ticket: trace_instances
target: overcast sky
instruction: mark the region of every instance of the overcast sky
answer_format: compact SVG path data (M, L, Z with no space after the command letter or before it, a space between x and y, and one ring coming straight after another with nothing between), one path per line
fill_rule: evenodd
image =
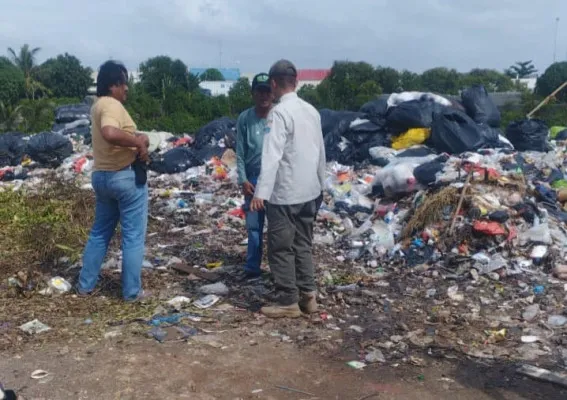
M557 50L557 60L567 59L567 0L256 0L0 0L0 54L6 54L7 47L18 48L25 43L42 49L38 61L66 52L76 55L83 63L96 69L105 59L112 58L122 60L129 69L136 69L139 63L152 56L163 55L179 58L191 67L220 67L238 67L243 72L256 72L268 69L271 63L280 58L289 58L300 68L327 68L336 60L366 61L370 63L419 72L437 66L452 67L464 72L476 67L503 69L517 61L532 59L541 72L553 61L555 21L560 16Z

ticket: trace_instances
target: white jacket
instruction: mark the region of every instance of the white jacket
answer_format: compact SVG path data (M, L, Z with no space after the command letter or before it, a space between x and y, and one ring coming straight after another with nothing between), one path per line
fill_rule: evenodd
M322 192L324 185L326 162L324 142L321 126L321 120L319 112L311 105L300 98L293 92L282 96L279 103L271 110L267 118L267 126L263 143L262 161L261 172L256 186L255 197L268 201L273 204L282 205L301 204L316 199Z

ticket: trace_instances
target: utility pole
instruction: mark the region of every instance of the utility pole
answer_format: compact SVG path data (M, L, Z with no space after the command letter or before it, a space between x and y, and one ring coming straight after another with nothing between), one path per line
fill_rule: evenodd
M558 17L556 17L555 31L554 40L554 45L553 62L554 64L557 60L557 49L558 31L560 18Z

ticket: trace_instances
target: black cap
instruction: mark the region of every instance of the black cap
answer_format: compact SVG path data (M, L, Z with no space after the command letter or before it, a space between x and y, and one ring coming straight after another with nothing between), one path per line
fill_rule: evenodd
M281 76L297 77L297 70L293 63L287 60L283 59L278 61L270 68L269 73L270 78Z
M252 84L252 88L253 92L256 89L260 88L264 88L270 90L271 90L271 87L269 82L269 78L268 74L264 73L258 73L253 79Z

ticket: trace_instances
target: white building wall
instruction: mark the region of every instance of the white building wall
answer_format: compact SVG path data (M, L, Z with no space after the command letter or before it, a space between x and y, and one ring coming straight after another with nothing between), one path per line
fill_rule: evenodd
M537 82L537 77L532 77L534 78L523 78L513 80L515 81L526 86L528 90L532 91L533 92L535 90Z
M218 96L223 95L228 96L229 91L236 82L237 81L204 81L199 83L199 85L201 88L210 90L212 96Z

